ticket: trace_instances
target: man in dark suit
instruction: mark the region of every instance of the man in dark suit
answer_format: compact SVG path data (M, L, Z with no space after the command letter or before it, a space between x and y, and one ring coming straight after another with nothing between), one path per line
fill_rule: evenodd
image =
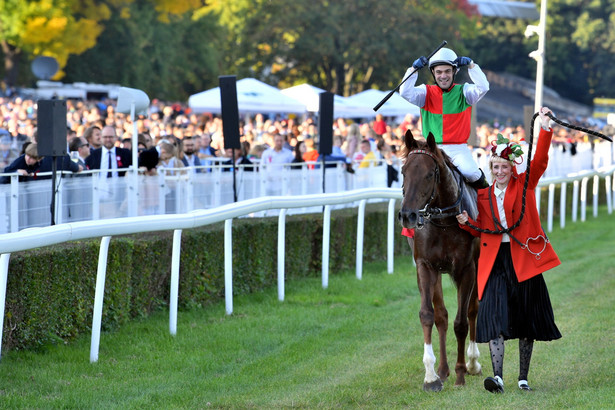
M69 140L69 149L72 160L82 167L83 169L87 169L85 164L85 160L90 154L90 147L86 140L82 137L74 137Z
M192 136L187 136L182 139L183 153L183 157L181 158L182 162L186 167L193 166L200 166L201 164L200 158L198 156L195 151L195 142Z
M118 172L117 169L125 169L132 165L132 155L130 150L114 146L117 139L114 127L109 126L105 126L102 131L102 147L91 150L91 154L86 158L85 163L88 170L98 169L107 171L106 177L117 176L124 176L125 172Z
M225 149L226 155L230 159L226 161L221 163L221 165L229 166L222 169L222 171L230 172L233 168L233 153L235 156L235 164L241 167L244 171L249 172L255 171L255 166L253 162L247 157L247 153L245 150L233 149Z

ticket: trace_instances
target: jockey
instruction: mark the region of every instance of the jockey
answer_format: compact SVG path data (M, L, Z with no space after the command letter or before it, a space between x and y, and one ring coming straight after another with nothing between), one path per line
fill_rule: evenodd
M400 89L400 95L409 102L421 108L422 132L425 137L431 132L434 136L437 144L451 159L454 164L475 189L489 187L483 172L475 161L467 144L471 130L472 106L478 102L489 90L489 83L485 75L477 64L467 57L458 57L453 50L446 48L441 48L428 60L423 56L417 59L407 71L404 78L410 76L407 81L403 83ZM418 76L418 70L428 65L436 84L415 86ZM468 73L473 83L455 84L453 79L461 66L468 66ZM401 233L408 237L410 246L413 247L414 230L404 228ZM416 71L410 75L412 70Z
M428 64L436 85L424 85L415 86L418 76L417 72L411 75L400 89L400 95L411 103L421 108L422 131L424 138L431 132L440 147L451 159L454 164L475 189L488 187L484 174L473 159L472 154L467 145L471 130L471 124L472 106L478 102L489 90L489 84L485 75L477 64L467 57L458 57L452 49L442 48L428 60L423 56L417 59L407 71L406 76L410 74L411 70L418 70ZM454 84L454 78L460 67L468 65L468 73L474 84Z

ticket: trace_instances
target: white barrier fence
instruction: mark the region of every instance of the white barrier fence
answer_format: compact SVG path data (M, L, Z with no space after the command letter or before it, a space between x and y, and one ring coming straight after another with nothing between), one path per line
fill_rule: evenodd
M189 229L225 221L225 305L227 314L233 313L232 278L232 220L238 217L269 210L280 210L278 217L278 299L284 301L285 216L287 210L292 209L323 206L322 274L322 286L327 289L329 272L330 218L332 206L343 204L358 204L356 255L356 277L361 280L362 272L364 221L365 206L368 200L388 200L387 251L387 272L393 273L394 244L395 232L395 202L403 197L399 188L367 188L339 193L257 198L221 206L214 209L193 211L185 214L142 216L78 222L24 230L19 232L0 235L0 307L2 311L0 318L0 330L3 326L10 253L82 239L101 237L93 315L90 361L95 363L98 358L108 248L111 236L169 230L174 230L170 288L169 329L172 335L176 335L181 234L183 229ZM572 220L577 221L579 199L581 204L581 220L585 221L588 179L593 178L593 216L598 216L599 179L604 176L608 213L612 213L615 188L612 183L615 166L606 170L591 172L559 179L547 179L540 182L539 186L547 186L549 191L547 222L547 231L552 231L555 199L554 195L556 183L561 185L560 212L560 226L565 227L566 205L566 189L568 182L573 184ZM539 204L541 191L537 189L536 194ZM0 333L0 350L3 337Z
M64 173L58 179L55 201L56 205L55 223L59 224L79 221L148 215L175 214L189 212L195 209L210 209L234 202L233 175L228 166L213 162L204 166L161 170L157 176L134 175L130 172L123 178L99 178L99 171L89 171L78 174ZM237 197L239 201L268 196L308 195L322 193L323 173L319 163L286 164L280 172L251 172L239 165L235 181ZM48 226L51 220L51 180L21 182L15 173L10 178L10 184L0 184L0 234L19 231L25 228ZM593 144L588 142L577 142L574 156L570 145L555 144L551 145L549 166L544 174L544 178L559 178L573 173L602 169L613 165L613 144L599 141ZM376 161L368 168L360 168L354 163L355 174L348 174L342 162L329 162L324 174L327 194L364 188L387 187L387 168L384 161ZM489 179L489 155L478 156L479 150L474 150L474 157ZM296 213L315 211L303 208L292 211ZM521 164L517 171L522 172L525 164ZM399 182L394 182L392 187L400 187ZM48 172L38 177L50 177ZM399 171L400 163L394 166Z
M256 172L244 166L238 166L234 181L230 166L214 165L160 170L158 175L150 176L128 172L125 177L100 178L100 171L88 171L77 174L66 172L58 176L55 191L55 223L61 223L135 216L185 213L197 209L210 209L234 202L234 182L238 201L269 196L283 196L317 194L322 192L324 179L326 193L334 193L363 188L387 187L387 166L383 161L375 161L369 168L359 168L355 163L355 174L348 173L342 162L327 163L324 174L320 163L286 164L277 172L262 170ZM51 221L52 182L48 179L20 182L17 174L11 174L9 184L0 184L0 234L19 231L26 228L48 226ZM51 173L40 173L37 178L49 177ZM296 212L311 211L303 209Z

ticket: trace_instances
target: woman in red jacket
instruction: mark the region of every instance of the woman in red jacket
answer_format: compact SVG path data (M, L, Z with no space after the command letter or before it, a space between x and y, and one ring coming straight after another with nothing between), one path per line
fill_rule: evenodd
M492 151L490 166L493 182L491 187L479 190L477 201L479 213L476 221L470 220L465 210L457 216L461 228L480 238L480 254L477 274L479 298L479 310L477 320L477 342L489 342L494 377L485 378L484 385L488 391L499 393L504 392L503 374L504 340L519 338L520 369L518 385L521 390L530 390L527 380L534 340L550 341L562 337L555 323L547 288L541 273L561 264L541 226L535 199L535 189L547 166L549 149L553 131L549 127L548 108L542 107L539 112L542 125L535 154L530 165L530 179L527 187L525 213L519 226L507 234L480 233L465 223L469 222L482 229L493 231L502 230L516 223L520 216L525 173L517 174L515 162L522 154L521 147L510 142L500 135Z

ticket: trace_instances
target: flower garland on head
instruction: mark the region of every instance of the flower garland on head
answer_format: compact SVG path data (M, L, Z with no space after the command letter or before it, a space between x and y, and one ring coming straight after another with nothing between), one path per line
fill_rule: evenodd
M505 138L502 134L497 134L497 141L492 141L492 147L491 149L492 155L497 156L501 158L515 163L516 164L520 164L524 161L522 157L523 153L522 147L518 144L514 143L511 143L509 139Z

